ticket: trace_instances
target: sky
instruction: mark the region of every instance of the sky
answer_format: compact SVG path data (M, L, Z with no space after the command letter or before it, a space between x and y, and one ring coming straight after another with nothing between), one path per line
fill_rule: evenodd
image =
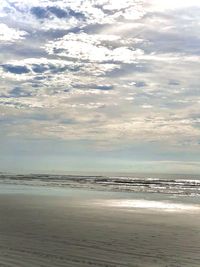
M200 0L194 0L83 0L1 0L0 13L0 171L21 172L139 172L192 173L200 174L200 65Z

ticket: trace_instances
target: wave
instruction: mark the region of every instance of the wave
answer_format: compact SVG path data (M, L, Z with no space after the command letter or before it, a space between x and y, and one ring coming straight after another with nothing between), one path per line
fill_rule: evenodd
M87 176L65 175L40 175L36 174L26 175L5 175L1 174L0 177L0 183L29 185L65 187L84 187L97 189L121 191L142 192L162 193L167 194L199 195L200 195L200 179L168 179L149 177L143 178L123 176Z

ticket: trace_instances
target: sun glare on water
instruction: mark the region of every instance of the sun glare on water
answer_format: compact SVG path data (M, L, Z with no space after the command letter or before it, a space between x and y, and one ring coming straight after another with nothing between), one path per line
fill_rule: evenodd
M109 207L123 208L138 209L146 209L168 212L199 212L200 210L200 206L198 205L187 204L158 201L145 200L141 199L141 200L136 199L124 200L120 200L114 199L116 200L103 201L105 202L98 203L98 204Z

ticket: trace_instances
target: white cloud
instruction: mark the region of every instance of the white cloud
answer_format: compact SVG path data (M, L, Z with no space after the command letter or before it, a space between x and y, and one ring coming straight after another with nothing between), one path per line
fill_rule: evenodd
M3 42L14 42L18 40L22 40L26 38L25 37L29 34L27 32L12 28L8 27L6 24L0 23L0 43Z
M167 0L169 1L161 0L152 0L151 3L153 9L156 10L162 10L162 11L170 9L180 9L187 8L193 6L200 7L200 2L197 0L183 0L185 1L179 0Z
M52 42L52 41L46 45L46 49L49 54L56 54L62 57L74 58L80 61L88 60L94 62L101 62L112 61L128 63L135 62L138 56L143 55L143 51L139 49L130 48L123 45L124 41L119 36L115 35L89 35L85 33L81 33L77 34L73 33L66 35L62 38ZM109 42L114 42L118 43L119 47L115 48L110 48L109 46ZM106 46L104 43L104 41L108 43ZM57 50L59 52L54 52Z

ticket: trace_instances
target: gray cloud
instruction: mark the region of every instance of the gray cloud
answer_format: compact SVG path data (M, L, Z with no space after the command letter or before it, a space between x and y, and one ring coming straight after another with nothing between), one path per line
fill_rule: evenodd
M69 8L67 9L62 9L56 6L48 6L44 8L39 6L35 6L30 9L30 12L39 19L42 19L51 18L52 14L53 15L60 19L74 17L78 19L85 19L85 15L83 13L75 11Z
M82 89L90 89L101 90L106 91L113 90L114 88L114 86L112 85L106 85L90 84L73 84L74 89L75 88Z
M1 65L5 71L15 74L23 74L28 73L31 71L25 66L20 66L7 64L3 64Z
M25 92L21 87L16 87L11 90L9 95L12 97L26 97L32 95L28 92Z

